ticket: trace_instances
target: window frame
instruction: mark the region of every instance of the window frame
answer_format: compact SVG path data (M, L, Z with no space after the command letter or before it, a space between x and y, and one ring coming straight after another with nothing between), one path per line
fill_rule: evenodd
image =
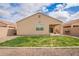
M44 29L44 25L40 23L36 24L36 28L35 26L36 30L37 31L43 31Z

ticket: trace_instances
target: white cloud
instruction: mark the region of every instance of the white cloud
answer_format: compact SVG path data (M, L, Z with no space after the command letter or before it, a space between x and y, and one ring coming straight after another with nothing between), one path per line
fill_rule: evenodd
M48 5L51 5L49 3L26 3L26 4L23 3L23 4L21 4L21 6L19 7L19 9L16 8L16 9L12 9L12 7L10 6L10 4L3 4L3 3L2 4L0 3L0 6L2 6L3 8L0 8L0 15L4 16L5 15L7 20L7 19L13 22L15 22L16 20L19 20L23 18L28 16L38 11L37 10L39 10L41 7L43 7L43 9L41 9L46 12L49 10L42 6L48 6ZM65 22L65 21L71 20L71 19L74 19L74 18L79 18L79 13L77 13L73 15L71 17L70 14L68 12L61 9L63 6L60 4L56 6L57 7L57 9L60 9L60 10L57 11L57 12L50 12L49 15ZM65 8L68 8L73 6L79 6L79 4L76 3L76 4L71 4L69 2ZM11 15L11 13L12 13L16 11L19 13L19 17L17 13L16 15ZM60 8L60 7L62 7ZM63 8L64 9L64 8Z
M38 10L44 5L48 5L45 3L46 4L36 3L28 3L24 4L21 4L21 7L20 8L22 9L17 11L23 16L20 16L20 18L18 16L17 20L19 20L20 19L28 16L36 12L38 11L36 10ZM14 15L14 17L15 17L15 16ZM19 19L18 19L18 18L19 18Z
M0 9L0 15L5 16L10 15L10 14L6 9L5 11Z
M74 20L79 19L79 12L77 12L77 13L71 16L68 20Z
M48 12L48 10L45 6L43 8L42 6L42 10L44 13Z
M67 3L67 6L62 9L60 8L64 7L60 4L61 5L57 5L57 7L58 11L49 13L49 15L56 18L65 22L71 20L79 19L79 12L78 12L75 14L70 15L68 12L63 10L63 9L75 6L79 6L79 3L71 4L73 3ZM73 12L73 11L72 10L72 12Z
M21 13L27 15L35 12L40 9L43 5L47 5L45 4L38 3L34 4L36 3L30 3L32 4L29 3L27 4L22 4L21 7L23 11L21 11Z
M19 20L30 15L34 13L38 10L41 9L39 8L43 6L44 5L48 5L46 3L42 4L44 3L40 4L42 3L28 3L24 4L24 3L20 5L19 10L17 7L15 10L15 7L11 7L10 4L7 4L3 3L5 4L1 3L0 6L1 7L0 10L0 15L7 17L5 18L13 22L13 21L16 22L14 21ZM16 11L20 14L18 15L12 15L10 14L16 12ZM14 9L13 10L13 8L14 8Z
M71 15L72 16L67 19L68 20L72 20L79 19L79 12L76 13ZM70 3L66 5L68 6L64 7L67 8L75 6L79 6L79 3L73 3L75 4L71 3L73 4ZM72 12L73 12L73 11L72 10Z
M49 13L49 17L50 16L54 17L60 20L66 22L64 21L68 21L67 20L70 16L70 15L68 12L64 11L56 11L58 12L53 12Z
M4 9L8 8L9 6L10 8L10 4L8 3L0 3L0 7L2 7Z
M10 12L8 8L11 6L7 3L8 4L4 3L0 3L0 17L1 15L4 16L10 15Z

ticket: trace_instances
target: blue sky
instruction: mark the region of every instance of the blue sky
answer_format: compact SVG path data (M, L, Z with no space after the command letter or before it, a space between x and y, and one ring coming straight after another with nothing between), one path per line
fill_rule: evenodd
M38 11L38 10L42 11L42 13L46 14L52 17L56 18L65 22L66 21L74 19L75 18L78 18L79 14L78 15L79 11L79 4L71 4L67 3L69 4L65 3L49 3L45 4L44 2L44 4L42 3L38 4L40 3L33 4L35 3L29 3L31 4L27 3L28 4L22 3L0 3L0 19L7 20L15 23L17 21L24 18L25 17L27 17L32 14ZM74 16L74 18L72 17Z
M73 14L79 11L79 6L72 6L72 7L64 9L64 10L70 12L68 13Z

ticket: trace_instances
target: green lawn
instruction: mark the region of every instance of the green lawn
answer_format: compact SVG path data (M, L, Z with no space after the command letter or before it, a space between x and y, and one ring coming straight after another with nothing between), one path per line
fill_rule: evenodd
M79 46L79 38L70 37L66 36L25 36L23 37L18 37L14 39L10 40L9 40L5 42L0 43L0 46L3 47L59 47L72 46Z

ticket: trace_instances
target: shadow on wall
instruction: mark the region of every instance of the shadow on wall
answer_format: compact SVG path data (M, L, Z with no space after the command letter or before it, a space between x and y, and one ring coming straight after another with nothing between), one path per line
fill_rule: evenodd
M16 33L16 29L8 29L7 34L7 36L13 36L18 35Z

